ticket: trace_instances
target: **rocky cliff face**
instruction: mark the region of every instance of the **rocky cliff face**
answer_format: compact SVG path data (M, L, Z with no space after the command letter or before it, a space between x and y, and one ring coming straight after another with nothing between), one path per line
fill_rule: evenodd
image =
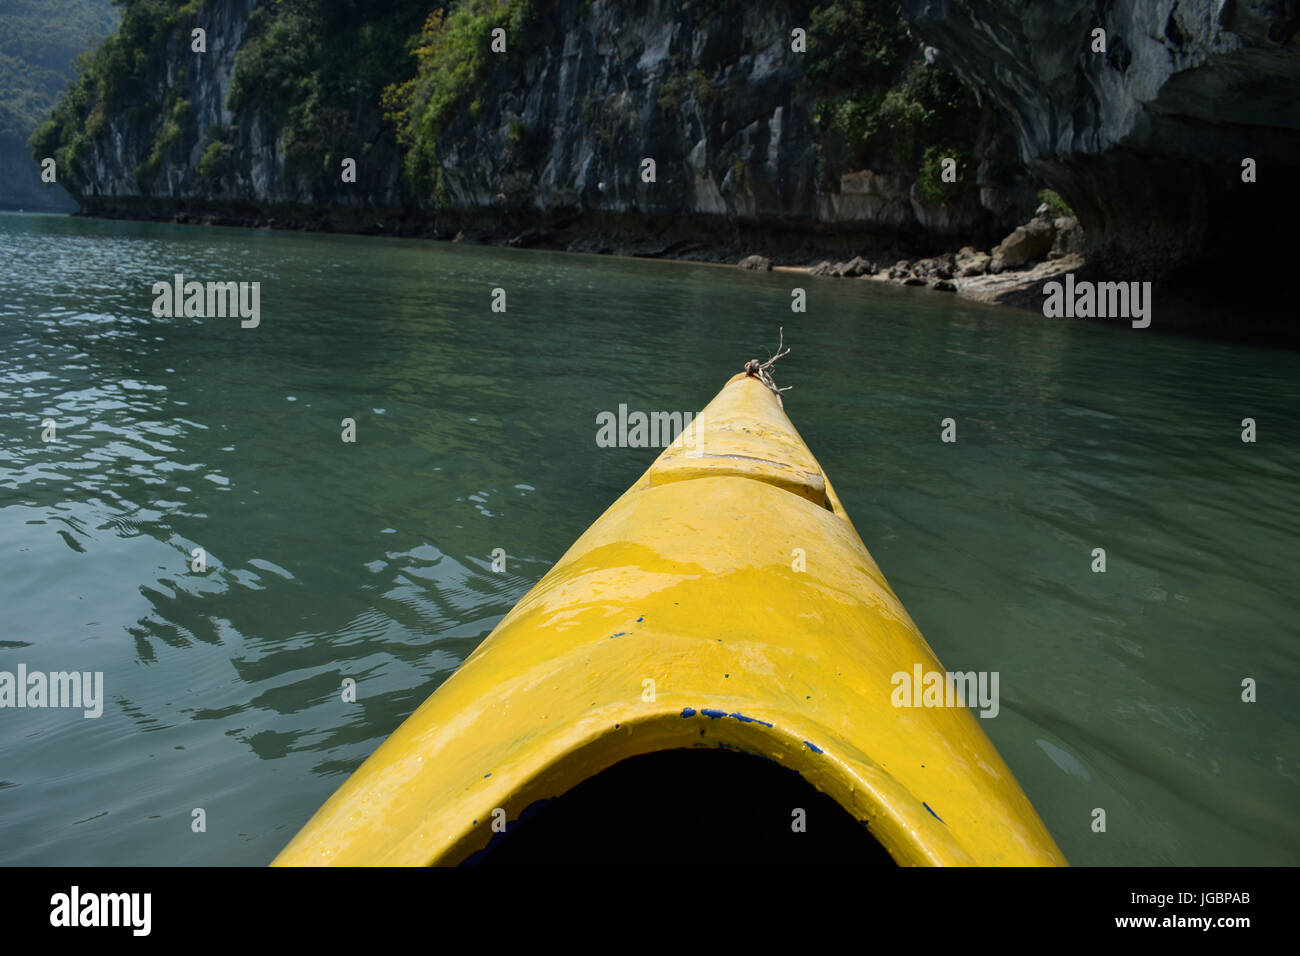
M89 154L80 158L76 187L80 201L92 208L117 201L177 199L192 194L201 177L197 174L204 129L231 124L232 117L226 106L237 53L242 43L255 0L228 0L202 8L191 25L205 30L206 53L190 52L190 22L181 22L171 30L161 55L155 55L148 71L150 76L132 109L112 113ZM275 137L258 136L258 116L252 115L243 145L257 166L276 162ZM139 171L154 151L155 144L166 137L166 104L173 106L180 98L186 105L177 121L179 135L161 150L155 173L144 176ZM149 112L139 115L142 106Z
M391 216L411 199L399 185L400 157L392 136L382 137L383 118L378 110L352 104L338 139L315 153L314 162L294 163L286 146L283 122L274 99L250 97L233 104L231 96L239 53L248 39L258 0L209 0L191 20L181 20L171 28L162 49L153 55L149 81L133 103L109 113L106 126L80 161L74 191L86 212L164 217L211 216L232 221L273 220L277 213L328 222L330 206ZM357 158L357 182L343 185L336 159L332 170L323 169L325 159ZM196 53L191 50L191 29L204 29L206 52Z
M1072 205L1090 238L1092 260L1129 273L1202 270L1207 267L1252 268L1251 282L1264 279L1270 267L1284 267L1293 252L1277 235L1279 212L1295 209L1300 190L1300 6L1292 0L1045 0L1030 4L1009 0L900 0L913 29L1013 123L1023 161ZM1257 182L1243 182L1243 161L1255 161ZM1105 52L1093 52L1095 28L1105 30Z
M553 222L585 213L642 215L684 235L709 228L942 237L997 232L1023 215L1030 198L1015 176L997 180L989 174L999 156L996 124L990 123L978 146L993 158L979 169L990 185L982 205L973 190L966 202L928 206L916 195L914 170L893 168L859 169L840 167L819 153L811 113L812 99L800 85L803 55L791 50L791 29L808 23L808 9L798 4L736 7L734 16L698 19L672 0L655 0L632 6L571 1L556 4L540 18L541 36L531 39L521 70L505 64L491 73L479 117L461 116L439 143L450 207L480 210L523 224L536 213ZM644 182L643 160L655 160L655 182Z
M1081 217L1095 265L1142 274L1205 273L1208 265L1284 276L1289 252L1277 239L1276 216L1300 199L1300 9L1294 0L904 0L900 4L928 59L957 70L979 94L968 187L944 201L923 200L915 161L877 152L867 160L830 148L816 123L807 54L791 50L791 30L813 20L810 0L755 6L727 0L644 0L634 5L594 0L536 0L526 35L511 37L437 138L440 194L417 188L401 173L402 154L375 92L313 103L314 116L328 115L327 133L294 140L274 80L258 86L267 61L241 57L283 9L258 0L192 2L148 55L148 82L129 99L86 119L87 141L78 146L73 191L88 212L440 235L475 235L580 248L681 254L702 239L774 249L835 244L853 251L898 242L913 246L993 245L1033 209L1030 175L1060 192ZM418 24L427 6L418 0L375 0L371 19ZM189 51L190 27L207 29L207 53ZM357 183L341 182L339 160L357 159ZM265 49L314 41L289 32ZM653 183L641 176L645 159L656 161ZM1242 181L1246 160L1253 161L1256 182ZM876 8L854 0L853 16Z
M189 52L189 24L176 24L146 97L158 106L145 118L135 109L115 110L79 165L78 198L89 213L290 222L449 236L461 230L579 247L648 252L678 250L693 237L758 242L801 236L853 244L869 237L926 245L966 237L993 241L1021 220L1034 203L1027 179L1015 160L1013 140L989 109L974 147L978 185L953 202L927 203L914 186L918 172L884 158L873 168L856 168L820 154L799 54L791 50L791 28L807 25L811 2L752 7L652 0L634 5L568 0L537 4L534 26L490 70L477 93L437 142L444 191L436 208L401 176L400 154L376 104L349 107L338 138L320 146L315 163L290 162L273 101L232 102L238 51L247 41L257 0L208 0L194 22L207 30L207 54ZM357 158L358 183L342 183L337 172L340 156ZM642 181L643 159L655 160L655 182Z

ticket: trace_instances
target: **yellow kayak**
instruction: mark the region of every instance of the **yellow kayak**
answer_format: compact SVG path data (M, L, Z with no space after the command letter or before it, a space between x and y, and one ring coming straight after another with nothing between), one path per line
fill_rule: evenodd
M437 691L334 793L273 862L277 865L452 865L466 863L624 862L634 864L805 862L922 865L1065 865L1062 854L971 710L938 685L944 670L872 559L817 461L784 413L781 396L752 370L734 376L695 421L587 531Z

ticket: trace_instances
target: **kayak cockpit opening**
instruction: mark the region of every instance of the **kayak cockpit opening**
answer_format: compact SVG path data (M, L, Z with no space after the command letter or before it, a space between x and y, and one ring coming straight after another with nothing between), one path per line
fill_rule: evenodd
M530 867L563 866L894 866L893 860L862 824L829 797L815 789L796 772L766 759L727 749L697 748L662 751L628 758L586 780L559 797L534 806L483 849L464 860L465 865Z

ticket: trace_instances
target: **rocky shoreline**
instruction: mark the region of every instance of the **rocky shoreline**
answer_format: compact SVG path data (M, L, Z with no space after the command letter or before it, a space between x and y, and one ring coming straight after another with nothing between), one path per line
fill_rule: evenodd
M141 220L190 225L340 233L426 239L471 244L737 265L744 269L785 271L821 277L884 281L947 292L989 304L1038 309L1041 303L1036 290L1053 277L1085 268L1083 231L1074 217L1050 217L1044 205L1031 219L986 251L967 244L954 251L925 256L908 255L915 244L905 239L732 226L728 236L713 221L696 221L690 217L578 217L566 222L511 222L509 217L457 216L425 216L405 210L215 203L100 201L74 214L94 218ZM737 261L738 249L760 250ZM864 255L854 251L865 247L874 250ZM826 255L849 256L832 262Z
M170 224L351 234L437 240L458 243L734 265L743 252L750 252L740 263L743 268L776 269L821 276L891 280L909 286L927 286L995 304L1015 304L1008 295L1038 274L1024 271L1034 258L1049 256L1058 266L1081 263L1082 233L1073 219L1050 221L1038 216L985 253L966 245L956 252L919 257L914 251L934 242L921 236L882 236L853 231L838 233L721 220L717 217L630 215L581 215L565 220L445 212L431 215L409 209L129 199L96 197L72 215L90 218L162 222ZM1058 253L1069 252L1068 264Z
M1103 281L1115 278L1115 271L1084 252L1082 232L1074 222L1039 214L986 251L967 244L956 251L908 258L909 247L921 245L906 239L884 239L863 234L821 234L769 226L726 224L684 216L578 217L566 222L515 222L506 217L426 218L409 210L261 205L257 204L129 202L118 199L85 207L75 215L90 218L140 220L195 225L356 234L707 263L828 278L869 280L921 287L996 306L1042 312L1044 284L1072 272L1076 278ZM1152 327L1161 331L1300 348L1300 329L1286 300L1275 295L1271 284L1225 283L1223 270L1196 269L1147 274L1154 280L1160 310Z
M1045 282L1069 272L1085 270L1083 231L1074 217L1052 217L1044 204L1031 221L1019 227L987 252L967 245L954 252L913 259L885 257L877 261L861 256L834 263L826 259L811 267L776 265L764 255L745 256L737 265L743 269L758 271L778 270L820 277L881 281L951 293L990 304L1036 309L1042 302L1036 295Z

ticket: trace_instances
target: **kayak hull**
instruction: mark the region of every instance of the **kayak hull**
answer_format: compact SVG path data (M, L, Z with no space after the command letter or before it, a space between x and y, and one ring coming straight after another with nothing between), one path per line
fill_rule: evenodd
M779 398L756 378L740 375L698 416L695 433L678 441L595 522L462 665L339 789L276 859L275 864L456 865L488 846L505 822L632 757L675 748L727 747L788 766L863 824L896 863L924 865L1063 865L1062 855L970 708L900 706L895 675L944 670L859 538L823 472L785 415Z

